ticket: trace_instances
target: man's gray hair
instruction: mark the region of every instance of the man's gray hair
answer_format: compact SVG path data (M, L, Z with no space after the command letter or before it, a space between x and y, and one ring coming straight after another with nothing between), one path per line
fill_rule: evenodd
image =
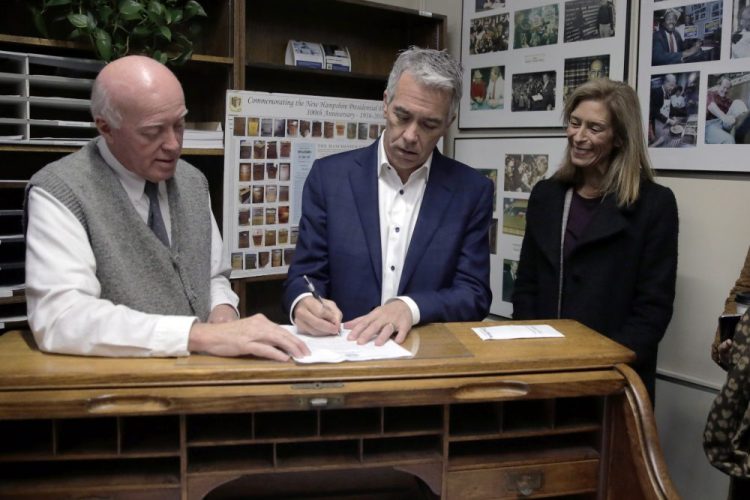
M445 50L426 49L412 46L399 54L390 73L386 89L388 104L393 100L397 84L403 72L408 72L419 82L429 87L451 92L451 116L456 114L462 93L462 68L460 63Z
M92 88L90 109L93 118L102 117L112 127L116 129L119 128L122 122L122 115L112 101L109 90L97 78L94 83Z

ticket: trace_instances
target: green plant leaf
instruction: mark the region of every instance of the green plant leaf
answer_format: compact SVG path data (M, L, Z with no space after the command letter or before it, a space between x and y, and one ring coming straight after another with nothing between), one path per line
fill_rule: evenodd
M151 0L148 5L148 11L160 17L162 16L165 10L165 8L162 3L155 0Z
M182 65L186 63L191 57L193 53L192 49L183 52L178 56L170 60L175 65Z
M201 5L195 0L188 0L185 5L184 14L185 21L193 17L198 16L206 17L207 15L205 11Z
M68 36L69 38L74 39L83 36L82 32L78 29L77 28L70 32L70 33Z
M130 32L133 37L140 38L146 37L151 35L152 31L151 30L148 26L142 24L137 26Z
M177 24L183 21L183 13L181 9L168 9L170 17L171 17L171 23L176 24Z
M37 7L31 6L30 8L34 25L39 32L43 37L48 38L49 36L44 17L41 12Z
M109 5L103 5L98 7L97 11L99 18L101 22L100 24L106 26L111 24L114 13L114 9Z
M121 0L119 7L119 12L121 17L125 20L134 20L140 18L143 7L141 3L135 0Z
M76 28L83 29L88 27L88 17L84 14L69 13L67 17L68 21Z
M152 55L152 58L162 63L162 64L166 64L168 60L168 58L167 54L159 50L155 50Z
M159 26L159 31L162 37L163 37L170 42L172 38L172 34L170 29L166 26Z
M95 48L101 59L108 62L112 59L112 41L111 37L108 33L103 30L98 28L94 31L93 35Z

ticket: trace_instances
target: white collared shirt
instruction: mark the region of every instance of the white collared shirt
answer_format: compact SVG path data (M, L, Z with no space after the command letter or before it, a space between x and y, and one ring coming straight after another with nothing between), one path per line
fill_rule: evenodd
M34 187L29 191L26 266L26 291L30 325L40 349L52 352L105 356L186 356L190 329L197 318L186 316L172 316L149 314L134 310L101 298L101 286L96 276L96 261L85 230L79 221L68 208L42 188ZM238 299L223 273L231 269L215 219L212 213L210 301L212 309L221 303L237 308ZM104 140L100 139L97 144L104 159L114 171L139 215L147 222L149 203L144 191L145 180L128 170L117 161L108 149ZM171 222L165 183L159 184L160 207L169 235Z
M408 296L397 296L400 282L410 242L416 225L431 167L432 154L427 158L426 163L411 173L405 184L402 182L395 169L389 164L383 143L384 139L381 134L378 150L378 194L382 264L381 305L396 298L404 301L411 309L413 325L419 323L420 313L417 304Z

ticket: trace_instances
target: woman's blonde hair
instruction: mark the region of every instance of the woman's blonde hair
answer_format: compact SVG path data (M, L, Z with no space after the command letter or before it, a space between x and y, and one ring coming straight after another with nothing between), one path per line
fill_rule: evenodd
M638 97L634 90L625 83L611 80L607 78L599 78L588 82L578 87L568 98L563 111L563 120L566 127L573 112L581 102L592 100L602 103L609 111L613 136L613 147L610 157L610 163L601 187L603 194L616 194L618 206L630 205L638 199L641 179L653 180L654 176L649 159ZM566 183L577 185L583 182L583 173L570 160L569 144L564 159L554 178Z

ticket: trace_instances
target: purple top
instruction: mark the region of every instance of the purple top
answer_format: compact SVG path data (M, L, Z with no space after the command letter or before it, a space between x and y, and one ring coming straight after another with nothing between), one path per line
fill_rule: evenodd
M563 250L565 259L567 259L577 245L585 229L593 217L596 210L601 203L602 197L593 198L591 199L582 197L574 190L571 202L567 224Z

